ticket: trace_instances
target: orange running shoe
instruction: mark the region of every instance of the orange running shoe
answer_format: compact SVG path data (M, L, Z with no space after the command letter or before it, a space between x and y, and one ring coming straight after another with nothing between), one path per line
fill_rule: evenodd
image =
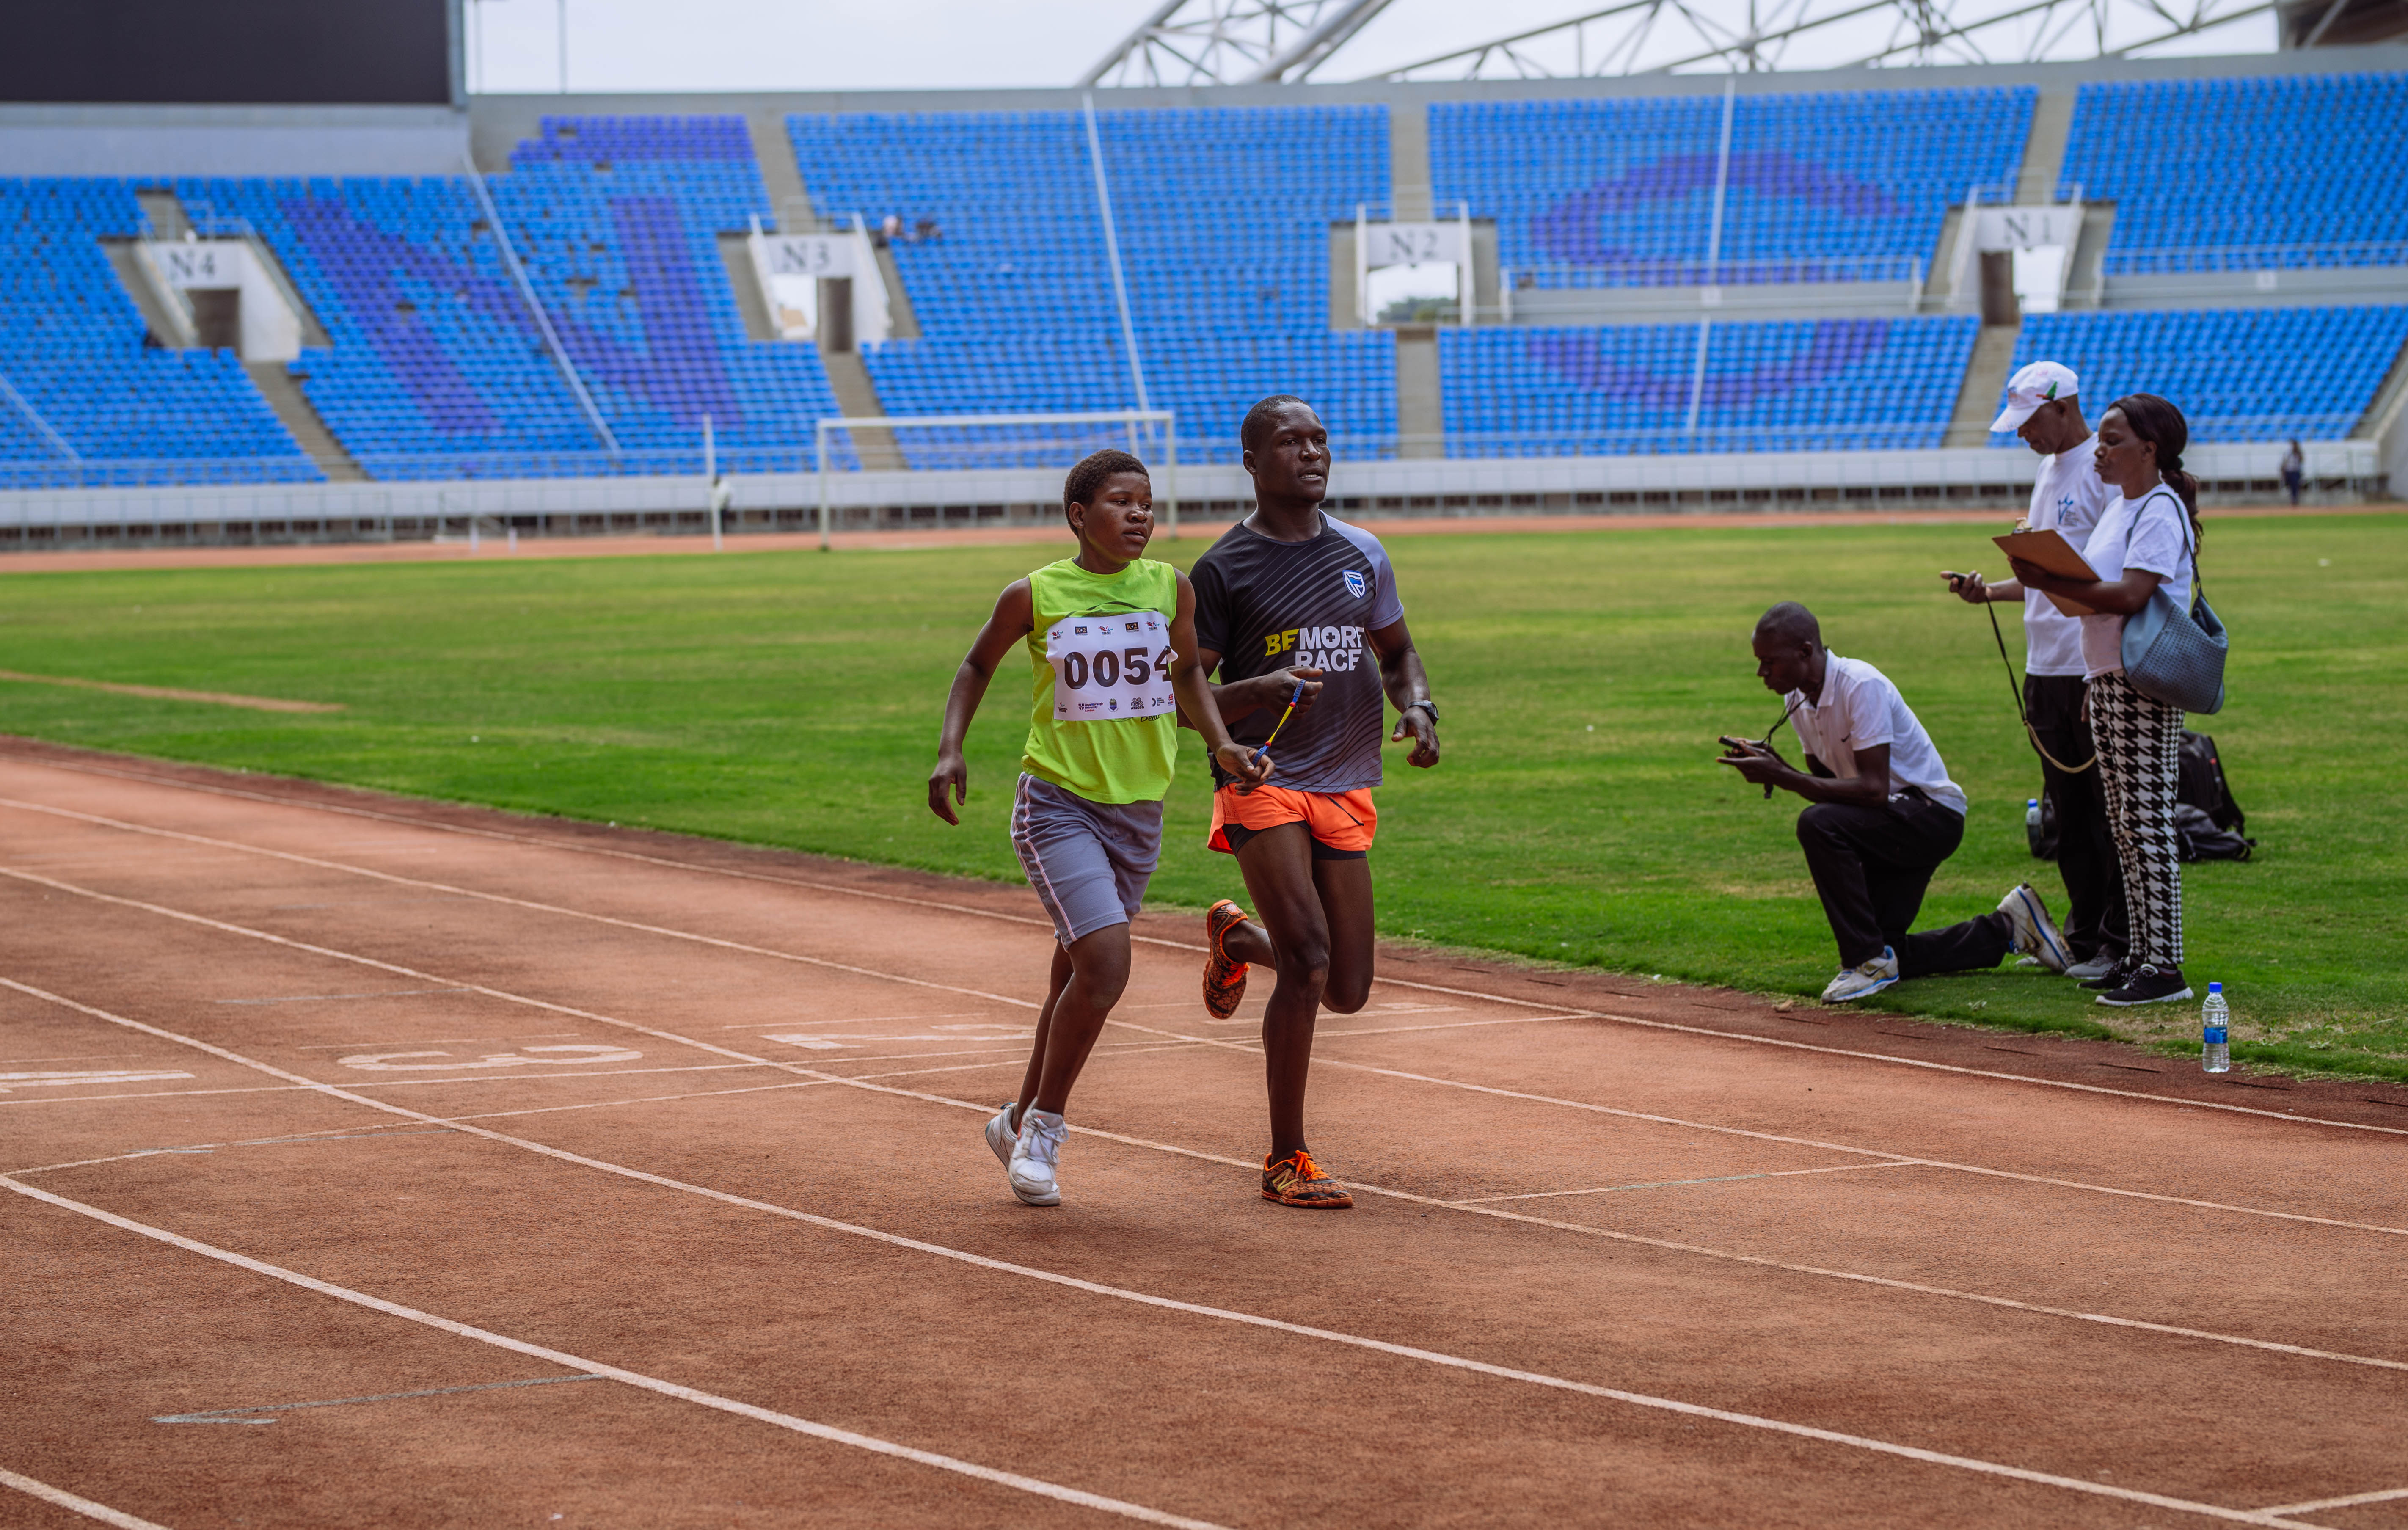
M1232 900L1222 899L1212 905L1207 914L1208 956L1203 974L1202 992L1205 1008L1214 1019L1226 1020L1233 1015L1243 998L1250 968L1248 964L1234 961L1226 954L1224 940L1228 931L1249 918Z
M1262 1196L1286 1206L1306 1208L1351 1208L1354 1203L1343 1186L1317 1166L1308 1151L1300 1150L1275 1163L1266 1159L1262 1187Z

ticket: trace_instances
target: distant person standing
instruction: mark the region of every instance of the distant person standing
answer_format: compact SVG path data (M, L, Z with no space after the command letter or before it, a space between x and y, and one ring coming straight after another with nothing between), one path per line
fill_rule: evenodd
M2043 593L2012 579L1991 585L1977 573L1948 577L1950 589L1968 603L2021 600L2027 646L2025 707L2042 759L2044 789L2055 808L2058 833L2058 866L2070 899L2062 936L2074 962L2066 974L2083 981L2103 978L2127 953L2128 943L2121 865L2110 831L2088 717L2080 620L2061 613ZM2094 470L2091 432L2079 404L2077 374L2057 363L2039 360L2023 368L2010 380L2006 407L1991 426L1993 433L2012 430L2042 459L2022 529L2057 531L2079 553L2115 492Z
M2020 560L2014 566L2024 585L2057 593L2095 612L2083 618L2083 645L2101 782L2122 868L2130 923L2130 951L2118 971L2092 982L2101 1004L2120 1007L2186 999L2192 994L2180 967L2184 955L2180 868L2173 822L2185 714L2180 707L2143 694L2127 679L2120 650L2124 627L2161 586L2180 608L2188 610L2200 528L2197 514L2197 480L2181 466L2188 428L2178 408L2156 394L2131 394L2109 406L2099 425L2095 459L2099 475L2116 491L2084 551L2097 582L2057 577Z
M2291 506L2296 507L2300 501L2304 465L2304 454L2300 443L2295 438L2288 443L2288 449L2281 463L2280 470Z

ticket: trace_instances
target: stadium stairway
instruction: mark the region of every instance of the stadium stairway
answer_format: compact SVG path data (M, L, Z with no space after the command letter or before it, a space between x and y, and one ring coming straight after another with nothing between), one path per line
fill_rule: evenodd
M842 414L848 417L885 417L885 412L862 356L856 351L836 351L822 350L823 365ZM865 471L902 471L908 467L891 432L853 432L853 447Z
M259 392L293 437L330 482L365 482L368 477L332 434L302 389L299 379L280 361L244 361L243 367Z
M2022 329L2019 323L1985 325L1976 339L1942 445L1948 448L1982 447L1989 444L1989 424L1998 412Z
M2075 109L2076 94L2071 89L2041 90L2035 101L2022 163L2018 173L2014 201L2019 205L2033 206L2053 202L2059 180Z
M750 111L744 120L780 233L826 232L835 226L820 214L804 180L782 114L773 109ZM855 350L837 351L820 344L822 365L839 410L846 417L883 417L886 413L863 357ZM768 338L767 309L750 268L750 253L741 241L723 238L723 251L750 327L755 308L760 311L760 338ZM908 465L890 433L856 433L853 444L864 470L902 472ZM906 303L898 275L884 268L891 318L896 306ZM891 255L881 249L882 267L891 267Z

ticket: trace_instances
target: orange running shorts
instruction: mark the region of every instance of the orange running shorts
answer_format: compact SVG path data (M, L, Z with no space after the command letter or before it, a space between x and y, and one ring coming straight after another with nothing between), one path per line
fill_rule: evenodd
M1370 789L1360 789L1340 794L1314 793L1265 784L1243 795L1232 785L1215 791L1209 849L1234 854L1254 834L1291 822L1303 822L1312 841L1312 853L1316 860L1365 859L1375 836L1377 815Z

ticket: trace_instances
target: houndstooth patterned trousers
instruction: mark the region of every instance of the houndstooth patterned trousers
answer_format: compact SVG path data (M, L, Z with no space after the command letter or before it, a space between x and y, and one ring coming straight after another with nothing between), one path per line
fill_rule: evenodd
M2088 703L2110 830L2120 861L2129 919L2129 961L2164 969L2179 966L2183 957L2181 879L2173 820L2185 715L2180 708L2149 698L2133 690L2120 670L2095 677L2088 684Z

